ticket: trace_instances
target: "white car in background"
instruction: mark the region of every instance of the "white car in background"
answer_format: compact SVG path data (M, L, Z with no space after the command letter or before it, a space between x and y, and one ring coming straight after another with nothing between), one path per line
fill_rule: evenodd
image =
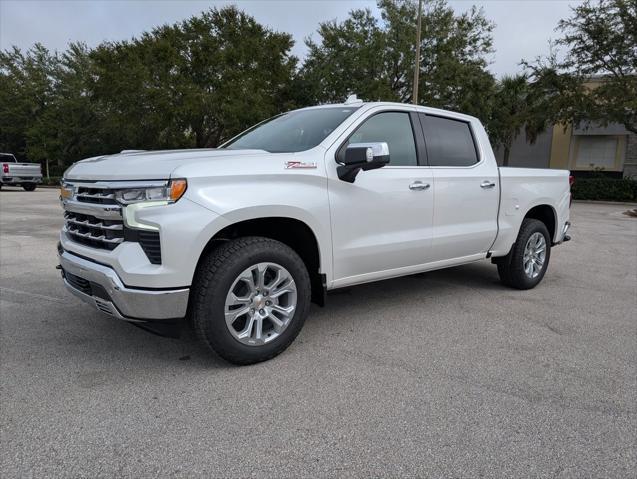
M552 247L568 240L570 193L568 170L498 168L484 126L472 116L407 104L365 103L352 99L345 103L307 108L285 113L260 123L216 149L130 152L81 160L65 172L61 194L66 222L60 236L59 260L65 284L71 292L105 313L166 334L189 319L201 340L227 360L241 365L266 360L283 351L299 333L312 301L323 305L328 290L490 259L496 264L503 284L520 289L534 288L546 274Z

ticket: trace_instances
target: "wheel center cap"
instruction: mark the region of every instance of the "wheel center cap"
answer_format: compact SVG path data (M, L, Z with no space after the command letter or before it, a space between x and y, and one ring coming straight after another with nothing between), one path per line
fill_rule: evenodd
M266 304L266 300L264 296L262 295L256 295L253 300L253 304L255 309L263 309Z

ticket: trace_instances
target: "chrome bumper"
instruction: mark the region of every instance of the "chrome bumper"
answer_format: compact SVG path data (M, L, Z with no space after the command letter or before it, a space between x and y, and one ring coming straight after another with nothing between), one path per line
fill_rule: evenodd
M136 322L145 322L151 320L173 319L185 317L187 308L189 293L189 288L185 288L166 290L155 290L131 288L125 286L115 271L109 267L81 258L66 251L61 251L58 256L65 286L73 294L102 312L124 320ZM83 291L77 285L77 278L73 281L64 276L68 273L89 283Z

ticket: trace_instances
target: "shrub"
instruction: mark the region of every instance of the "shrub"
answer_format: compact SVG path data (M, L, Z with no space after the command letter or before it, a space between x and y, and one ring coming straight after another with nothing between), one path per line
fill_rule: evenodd
M43 185L58 186L59 186L61 178L62 177L57 176L53 176L49 177L44 176L42 182Z
M633 201L637 201L637 180L626 178L622 179L604 178L576 178L572 188L572 195L575 200Z

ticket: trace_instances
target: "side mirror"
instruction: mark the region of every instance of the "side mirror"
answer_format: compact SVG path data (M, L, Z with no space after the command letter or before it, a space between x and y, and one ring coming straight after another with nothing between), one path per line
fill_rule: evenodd
M390 160L388 144L385 142L355 143L349 144L346 148L344 157L341 163L337 168L337 174L341 180L353 183L357 175L361 170L366 171L380 168L388 164Z

